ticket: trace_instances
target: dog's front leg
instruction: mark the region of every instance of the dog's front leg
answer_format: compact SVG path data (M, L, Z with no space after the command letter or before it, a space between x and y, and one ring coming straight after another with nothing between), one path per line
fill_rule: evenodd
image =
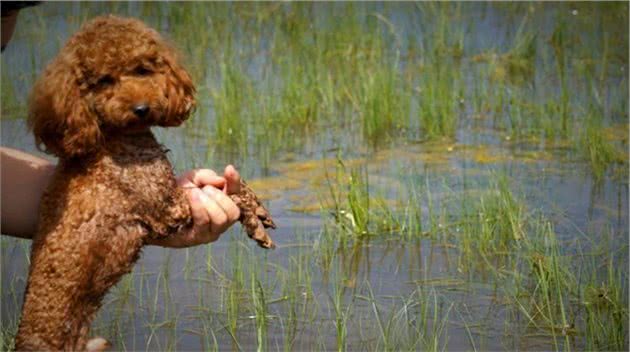
M157 201L159 205L152 208L155 211L148 213L138 214L138 221L148 230L148 234L145 240L145 244L155 244L159 245L161 241L170 241L172 237L185 232L184 230L192 228L193 224L192 212L186 196L183 190L177 186L173 186L168 196Z
M107 291L118 282L123 275L131 271L133 264L139 256L143 241L147 234L146 229L133 221L115 224L106 216L101 216L83 224L73 230L60 226L53 231L36 237L32 248L31 265L21 320L16 339L16 350L85 350L87 347L90 325Z

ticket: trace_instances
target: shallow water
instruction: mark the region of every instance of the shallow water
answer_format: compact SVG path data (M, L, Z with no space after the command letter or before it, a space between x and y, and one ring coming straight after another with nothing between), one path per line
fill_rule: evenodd
M569 332L569 339L555 335L515 305L509 264L488 267L463 261L462 228L458 215L492 189L493 179L507 177L511 191L525 204L531 220L541 213L552 225L570 269L582 273L582 261L608 253L622 273L621 283L627 300L628 226L627 154L624 163L607 167L603 177L597 177L587 162L563 141L551 143L542 138L515 138L502 119L514 111L488 112L480 118L476 101L498 97L475 97L480 86L499 84L483 75L472 60L462 61L464 76L461 116L454 137L428 141L416 119L391 138L366 136L355 113L319 120L308 128L285 131L273 119L265 128L271 138L258 138L257 121L244 123L246 145L232 146L237 137L222 136L215 126L221 122L216 109L225 72L218 68L232 49L253 88L277 84L284 79L273 57L277 22L267 23L259 37L248 37L256 19L267 17L291 18L291 5L181 4L62 4L45 4L22 13L14 42L2 56L3 102L1 128L2 145L38 153L23 121L27 93L37 72L83 19L105 11L140 16L174 39L180 39L175 19L191 10L206 11L208 28L233 33L232 41L213 33L206 48L198 43L181 43L194 71L199 84L199 110L183 128L169 130L155 129L159 139L171 150L170 157L178 171L203 166L219 169L226 163L235 163L255 190L261 194L279 227L272 235L279 247L274 251L259 250L235 225L214 244L180 251L147 247L133 272L110 293L93 327L96 333L114 342L117 349L178 350L222 349L337 350L341 334L347 338L340 345L350 350L416 349L481 350L523 350L584 349L586 334ZM559 20L592 15L593 27L604 26L609 16L605 6L470 4L430 12L432 3L418 16L415 4L356 4L349 10L342 4L313 4L313 23L292 23L296 26L334 26L336 11L353 14L363 23L380 16L388 21L382 32L394 30L399 41L423 41L422 37L438 31L440 20L464 29L464 58L494 51L501 53L510 49L525 15L535 22L538 37L548 38ZM356 237L342 235L340 224L347 219L335 220L330 183L349 188L348 175L341 170L338 157L348 169L361 170L367 175L370 196L383 199L393 213L402 213L415 201L423 220L423 232L405 236L402 229ZM18 318L28 267L28 242L2 237L2 314L3 340L10 338ZM627 151L627 4L625 17L606 30L625 33L625 50L609 63L611 73L603 83L607 91L606 126L626 131L614 140ZM508 96L531 95L540 102L559 90L552 57L539 48L531 80L524 88L501 83ZM412 45L400 47L400 71L416 65ZM597 37L585 35L575 40L573 49L578 61ZM570 102L577 105L586 93L578 77ZM418 114L422 92L409 105L410 120ZM245 102L240 114L249 119L258 107ZM575 325L580 327L581 305L571 306ZM444 34L455 41L459 38L455 30ZM423 342L414 342L420 332L426 333ZM384 45L396 49L396 39Z

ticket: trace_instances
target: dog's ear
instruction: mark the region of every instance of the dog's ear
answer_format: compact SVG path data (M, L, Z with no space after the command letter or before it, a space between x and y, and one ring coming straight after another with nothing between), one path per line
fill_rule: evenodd
M93 152L102 139L97 117L91 113L88 105L81 93L81 84L85 84L80 68L72 64L65 57L59 57L49 65L34 87L30 98L29 109L29 126L33 131L38 148L62 158L71 158L81 156Z
M163 58L170 72L166 76L166 92L168 95L168 111L165 123L167 125L178 125L187 118L194 108L196 103L194 96L196 91L191 78L187 71L180 65L177 58L177 53L171 49L163 52Z

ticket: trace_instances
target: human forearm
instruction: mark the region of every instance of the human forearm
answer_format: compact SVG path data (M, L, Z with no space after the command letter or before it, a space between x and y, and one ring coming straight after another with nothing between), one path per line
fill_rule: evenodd
M38 210L41 196L49 182L55 165L47 160L10 148L0 147L1 199L1 226L0 230L3 234L31 239L37 228Z

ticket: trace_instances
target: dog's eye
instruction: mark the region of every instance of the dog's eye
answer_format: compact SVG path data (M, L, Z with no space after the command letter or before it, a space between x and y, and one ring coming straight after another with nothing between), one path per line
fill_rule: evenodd
M149 69L143 66L138 66L133 71L135 75L142 76L146 76L152 74L153 72Z
M112 85L116 82L115 81L113 77L109 75L105 75L100 78L99 79L96 83L96 86L100 87L104 87Z

